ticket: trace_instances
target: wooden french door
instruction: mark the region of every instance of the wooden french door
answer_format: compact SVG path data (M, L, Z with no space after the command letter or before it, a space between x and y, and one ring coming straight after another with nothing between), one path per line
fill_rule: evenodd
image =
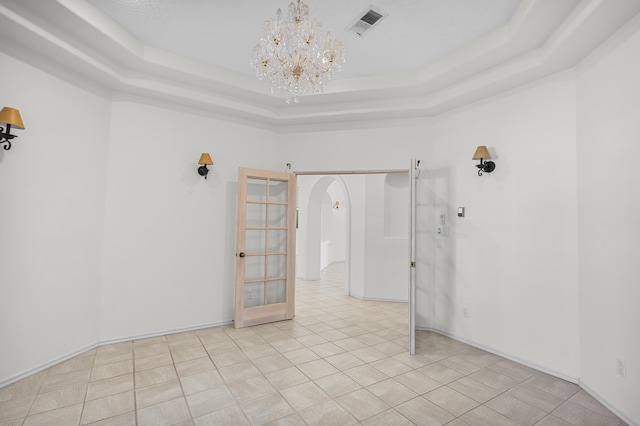
M239 328L293 318L295 311L294 291L295 287L295 266L296 176L292 173L240 168L238 184L237 240L236 263L236 298L234 327Z

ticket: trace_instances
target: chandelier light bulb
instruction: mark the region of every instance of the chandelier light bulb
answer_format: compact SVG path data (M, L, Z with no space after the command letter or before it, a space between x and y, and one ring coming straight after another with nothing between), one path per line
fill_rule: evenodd
M278 9L275 19L271 18L265 21L260 42L253 48L250 65L256 73L257 78L261 80L268 79L271 83L272 93L283 90L286 94L286 103L299 102L302 95L309 93L322 93L326 84L335 73L339 72L345 61L345 53L343 43L333 38L329 32L323 33L321 24L310 18L308 5L300 0L289 3L287 17L283 18L282 10Z

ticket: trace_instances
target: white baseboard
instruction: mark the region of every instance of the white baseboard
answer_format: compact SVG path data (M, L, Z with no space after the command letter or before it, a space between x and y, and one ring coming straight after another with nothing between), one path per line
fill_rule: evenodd
M452 334L438 329L426 327L416 327L417 330L434 332L477 348L513 361L525 366L575 384L579 386L602 404L614 414L630 426L640 426L638 422L632 420L620 409L603 398L596 392L578 378L572 376L568 376L562 373L546 368L537 364L511 355L495 349L461 337Z
M68 360L80 354L104 345L153 337L203 329L205 328L214 327L232 324L232 320L220 322L168 330L142 334L102 340L85 346L70 352L66 354L14 375L0 381L0 388L2 388L16 382Z

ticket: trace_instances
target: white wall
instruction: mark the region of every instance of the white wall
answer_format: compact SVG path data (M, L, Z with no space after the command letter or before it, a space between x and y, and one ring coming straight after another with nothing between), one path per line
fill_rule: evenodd
M395 182L397 176L384 174L375 174L365 176L366 186L366 205L363 219L365 223L365 298L372 300L408 301L408 274L409 264L408 233L409 197L408 174L397 175L405 181L404 186L395 184L393 188L388 188L390 179ZM404 192L404 197L396 192ZM404 227L404 233L399 229Z
M129 102L113 102L105 217L104 284L101 302L101 339L116 339L173 329L226 322L233 318L234 299L236 195L238 166L283 170L281 153L276 153L268 132L175 110ZM201 152L209 152L215 164L206 181L196 173L197 163Z
M638 188L638 160L640 156L640 38L640 19L637 17L602 48L580 71L578 78L578 198L580 301L580 324L581 382L640 425L640 340L637 335L640 324L640 264L637 257L640 252L640 227L638 219L640 208L640 192ZM617 374L617 359L626 362L626 378Z
M11 150L0 149L0 344L0 386L14 377L95 343L98 337L100 287L102 274L102 234L107 144L110 103L10 57L0 54L2 104L20 109L26 130L16 130Z

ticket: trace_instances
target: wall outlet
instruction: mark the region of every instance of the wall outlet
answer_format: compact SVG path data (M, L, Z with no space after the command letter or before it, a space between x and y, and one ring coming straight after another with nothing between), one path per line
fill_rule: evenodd
M626 368L624 360L618 358L616 364L617 370L617 374L622 377L625 377L626 373Z
M464 308L463 306L463 316L466 318L470 318L470 308L465 306Z

